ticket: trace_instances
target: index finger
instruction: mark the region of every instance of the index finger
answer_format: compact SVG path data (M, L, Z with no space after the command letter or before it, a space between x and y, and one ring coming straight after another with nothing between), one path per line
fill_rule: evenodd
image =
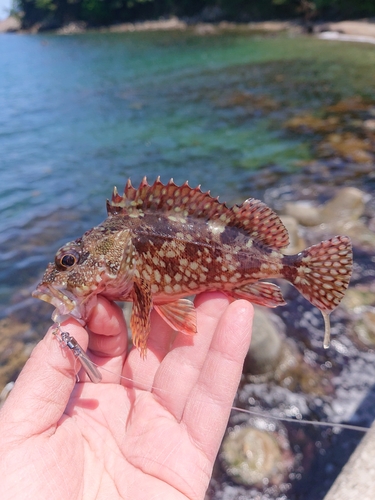
M207 456L214 460L226 427L232 405L242 373L243 363L250 344L254 310L249 301L239 300L233 302L227 307L218 324L198 380L190 395L185 407L182 419L186 426L193 441L200 444Z

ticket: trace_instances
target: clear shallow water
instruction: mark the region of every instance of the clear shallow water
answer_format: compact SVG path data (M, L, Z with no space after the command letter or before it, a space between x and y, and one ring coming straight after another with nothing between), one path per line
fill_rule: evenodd
M51 35L35 36L0 35L0 176L0 243L2 250L0 265L1 298L5 304L15 288L35 280L58 246L68 238L77 237L81 232L105 217L105 201L115 184L121 189L129 175L137 183L144 174L153 179L160 174L165 181L172 176L178 183L188 179L191 185L201 184L223 200L235 199L250 170L275 162L291 169L296 161L310 157L308 145L287 135L279 125L292 109L309 107L359 92L369 95L373 93L375 58L373 49L365 46L329 43L307 38L294 39L230 34L219 36L198 36L187 33L134 33L130 34L91 34L64 37ZM232 92L249 91L261 94L272 94L279 104L279 108L270 113L260 109L251 110L231 105ZM255 194L248 191L241 196L245 198Z
M130 176L136 185L145 174L152 180L159 174L165 182L172 176L178 184L188 179L192 186L199 184L224 200L239 201L252 195L276 201L285 190L272 190L280 181L280 172L286 187L293 186L295 200L298 196L300 162L313 157L309 138L288 133L283 126L286 119L303 111L313 111L353 95L375 98L375 52L372 46L326 42L313 39L237 34L198 36L192 33L134 33L130 34L88 34L77 36L0 36L0 314L7 314L8 306L26 298L58 247L105 218L105 199L110 196L113 185L121 189ZM310 321L306 319L306 330L315 340L313 352L320 341L322 327L319 319L311 333ZM305 482L300 498L316 500L323 490L313 490L309 498ZM340 185L343 179L338 172L329 176L329 185ZM356 186L369 190L366 177L356 176ZM223 498L237 498L242 493L235 488L233 496L226 492ZM305 175L303 187L311 183L314 176ZM313 485L316 470L312 469L309 481ZM219 486L211 498L221 498ZM292 324L285 307L285 323ZM364 386L371 386L372 370ZM325 470L317 470L319 478L327 475ZM316 468L324 469L327 465L318 461ZM334 414L326 410L324 414L334 419ZM338 451L332 451L333 460L337 459ZM278 397L270 396L272 406ZM345 358L336 362L345 365ZM302 324L299 316L294 323Z

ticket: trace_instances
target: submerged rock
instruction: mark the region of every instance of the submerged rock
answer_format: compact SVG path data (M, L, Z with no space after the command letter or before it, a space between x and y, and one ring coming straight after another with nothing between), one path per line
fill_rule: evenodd
M366 345L368 347L375 348L375 307L368 306L363 308L361 316L355 321L354 327L354 331L357 336L359 341Z
M375 128L374 111L374 101L366 101L359 96L353 96L342 100L333 105L324 107L317 111L319 116L309 113L295 116L289 119L284 123L284 127L293 133L315 135L314 156L324 159L330 159L353 162L356 170L358 164L373 164L375 157L375 141L374 132Z
M255 307L252 338L250 347L244 363L244 373L256 376L261 376L260 379L267 379L272 377L276 369L281 357L282 344L285 339L283 332L284 328L280 319L275 315L266 311L259 307Z
M268 112L276 110L280 108L280 104L272 97L267 95L262 94L258 94L236 90L232 93L221 98L219 102L218 101L218 106L224 108L241 107L249 113L253 113L257 111L261 111Z
M326 118L319 118L314 116L310 114L304 114L293 117L285 122L284 125L287 128L294 131L307 132L324 133L331 132L335 131L339 123L339 119L334 116L330 116Z
M306 242L303 237L300 230L297 220L293 217L286 215L282 215L281 219L283 223L288 230L290 243L286 249L283 249L283 254L287 255L291 255L296 254L305 249L307 246Z
M352 221L357 221L364 211L367 195L359 189L352 187L346 187L339 190L334 198L328 201L325 205L315 206L311 203L306 201L298 202L290 202L285 204L285 213L290 216L294 217L299 223L305 226L316 226L322 224L336 223L339 221L345 222Z
M358 189L353 187L346 187L339 190L336 195L324 205L316 206L309 201L287 202L284 207L284 212L289 216L293 216L300 224L309 228L309 235L315 235L315 240L317 241L326 237L330 234L344 234L350 237L354 244L367 248L375 249L375 232L368 225L367 221L362 217L365 213L366 204L369 199L369 195Z
M30 343L25 343L24 340L32 326L28 323L23 323L8 318L0 319L0 329L1 333L0 340L0 391L8 383L15 380L23 367L29 356L34 345Z
M352 318L353 324L351 331L351 335L356 345L360 348L366 347L371 349L375 348L375 291L373 285L368 286L359 286L348 289L342 305Z
M336 132L327 135L323 141L318 144L317 151L320 156L327 157L338 156L355 162L364 163L374 161L373 147L367 138L362 138L357 135L350 132L346 132L340 133Z
M287 438L286 433L269 430L264 426L258 424L258 426L247 425L245 426L236 426L229 431L222 444L222 452L220 456L226 472L238 484L255 486L261 488L270 485L280 485L287 480L288 474L294 463L294 458Z
M321 222L331 222L339 219L347 221L356 220L363 214L365 208L366 194L362 191L353 187L345 187L338 191L335 197L322 206L320 213Z
M345 234L351 238L354 243L359 245L365 247L375 248L375 233L368 228L365 223L359 220L346 222L344 221L338 220L330 225L330 230L336 234Z
M375 131L375 119L368 119L363 122L363 124L364 128L369 130L370 131Z
M271 312L255 306L252 341L247 355L245 359L243 371L245 379L253 383L273 382L294 392L299 391L310 395L322 397L333 393L333 387L330 375L320 369L319 365L315 366L307 363L297 347L293 339L287 338L284 332L285 326L280 318Z
M372 286L362 285L363 286L349 287L342 301L342 307L349 311L359 312L363 306L370 306L375 305L375 290L373 284Z
M373 104L365 102L361 96L353 96L346 98L339 101L337 103L326 108L327 112L340 113L346 113L362 111L365 111Z

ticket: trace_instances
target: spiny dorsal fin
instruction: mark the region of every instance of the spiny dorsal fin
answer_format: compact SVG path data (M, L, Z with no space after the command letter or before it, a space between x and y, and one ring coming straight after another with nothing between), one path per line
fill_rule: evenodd
M230 208L211 196L209 192L202 192L199 186L191 188L186 181L182 186L177 186L172 179L165 185L157 178L153 185L149 185L145 176L136 190L129 179L125 187L123 196L119 195L116 187L114 189L111 202L107 200L107 209L108 215L129 214L136 212L174 212L182 217L190 216L210 220L216 220L224 226L230 226L240 228L253 239L270 247L278 249L285 247L289 244L288 232L278 216L267 206L261 201L250 198L241 205Z

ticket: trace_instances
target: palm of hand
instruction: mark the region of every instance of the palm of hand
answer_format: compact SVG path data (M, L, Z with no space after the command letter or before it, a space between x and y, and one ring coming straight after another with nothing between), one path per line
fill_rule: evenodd
M90 387L84 388L77 402L73 396L70 405L73 409L74 425L69 418L62 424L56 434L56 450L71 450L71 457L65 457L66 465L61 478L65 498L79 498L83 490L83 498L145 498L150 499L156 494L164 499L203 498L209 479L212 465L206 456L191 439L188 427L183 423L178 422L151 394L143 391L129 390L117 385L106 387L99 395L95 392L95 399L100 397L100 405L104 408L89 409L82 406L95 404ZM198 484L195 479L203 474L205 479ZM114 412L114 400L116 408Z
M241 372L242 363L248 344L251 313L249 304L241 301L228 305L227 299L217 294L213 297L198 299L198 333L193 340L183 335L177 336L170 351L172 333L159 317L154 317L147 359L141 360L138 351L132 350L125 360L125 325L120 313L113 304L102 301L96 316L89 323L91 331L106 331L107 335L90 333L90 348L99 355L93 359L101 364L104 382L96 385L85 381L75 385L73 392L72 363L70 356L62 357L56 341L47 336L41 349L53 353L59 361L58 375L63 378L56 384L56 372L53 387L47 395L45 386L37 402L37 411L44 411L44 418L35 419L35 407L23 425L13 419L10 424L10 435L14 437L0 444L7 461L0 465L0 475L9 481L8 495L0 498L25 498L25 491L9 496L21 468L25 479L23 483L28 498L141 499L161 498L166 499L203 499ZM14 389L1 416L9 428L9 413L18 395ZM67 327L72 335L83 345L84 329L71 322ZM20 375L20 384L31 386L29 392L38 392L27 377ZM38 351L25 368L26 372L32 370ZM37 394L28 394L34 403ZM221 318L217 311L225 311Z

